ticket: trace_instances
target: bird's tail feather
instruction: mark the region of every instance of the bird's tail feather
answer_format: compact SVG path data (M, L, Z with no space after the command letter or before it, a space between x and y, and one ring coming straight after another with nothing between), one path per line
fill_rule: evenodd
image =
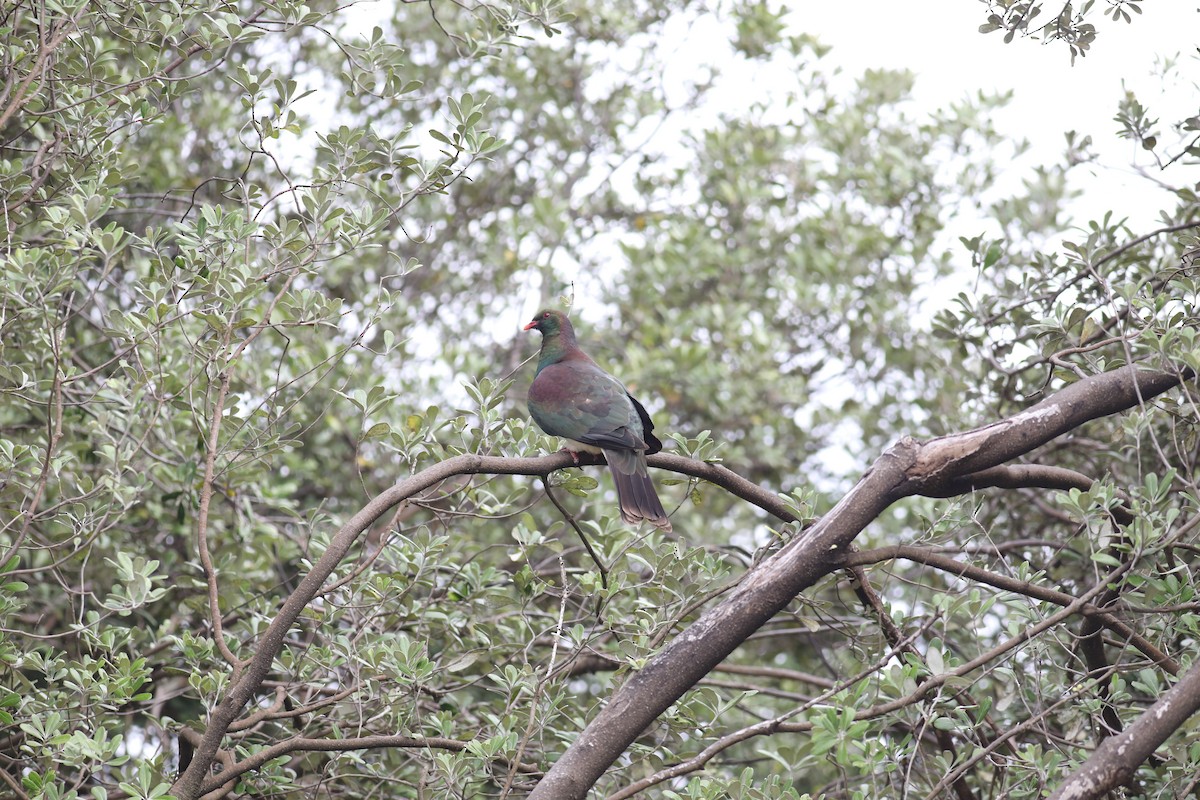
M609 464L617 491L621 517L627 524L636 524L643 520L665 531L671 531L672 526L658 497L647 469L644 455L638 451L627 451L605 450L605 457Z

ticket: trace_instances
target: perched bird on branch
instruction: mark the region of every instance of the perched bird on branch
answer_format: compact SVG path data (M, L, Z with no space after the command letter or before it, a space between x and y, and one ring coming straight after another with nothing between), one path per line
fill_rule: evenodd
M603 453L615 482L622 519L631 525L643 520L669 532L671 526L648 473L646 455L658 452L663 445L653 434L653 424L641 403L631 396L623 384L598 366L578 345L573 327L565 314L556 310L544 310L537 313L524 330L538 330L543 336L536 375L527 394L530 415L543 431L566 440L567 449L577 461L577 452Z

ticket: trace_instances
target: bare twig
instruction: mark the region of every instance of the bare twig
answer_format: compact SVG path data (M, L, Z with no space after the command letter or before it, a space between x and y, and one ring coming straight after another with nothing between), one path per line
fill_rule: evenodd
M923 564L965 578L1037 600L1065 607L1072 605L1078 599L1070 595L1035 583L1002 575L919 546L907 545L896 545L848 554L842 562L846 565L861 565L899 558ZM1118 617L1096 606L1088 605L1081 608L1081 613L1096 620L1130 643L1163 670L1173 675L1178 674L1181 668L1178 662L1146 639Z
M547 684L553 677L556 667L559 647L563 634L568 594L566 575L566 567L564 559L560 555L559 562L561 588L559 610L555 627L549 662L545 674L539 682L533 696L530 700L530 709L525 731L520 741L515 757L510 765L500 796L501 800L505 800L511 791L519 766L534 730L537 717L537 707Z
M63 435L63 377L61 365L61 347L60 330L56 328L51 334L55 358L54 365L54 375L47 405L47 442L41 470L36 485L33 496L21 514L22 520L21 527L15 536L11 545L0 559L0 566L6 565L19 550L27 536L53 472L51 468L57 447Z
M575 519L560 502L552 490L547 476L543 478L543 484L548 498L579 537L600 574L602 586L606 589L608 588L608 568L594 549L588 537Z

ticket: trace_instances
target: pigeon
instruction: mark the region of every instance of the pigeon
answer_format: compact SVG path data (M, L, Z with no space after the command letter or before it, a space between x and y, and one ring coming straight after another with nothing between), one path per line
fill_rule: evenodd
M566 440L567 449L577 461L577 452L603 453L615 481L622 520L632 525L645 521L665 531L672 527L648 473L646 456L660 451L663 443L653 435L653 423L641 403L631 396L623 384L604 370L578 346L573 328L566 315L556 310L542 310L523 329L538 330L543 336L536 375L528 391L528 406L532 418L543 431Z

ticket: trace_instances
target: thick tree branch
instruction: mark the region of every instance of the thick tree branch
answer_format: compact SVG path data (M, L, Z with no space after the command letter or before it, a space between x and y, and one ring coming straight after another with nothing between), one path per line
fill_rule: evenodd
M1050 795L1049 800L1090 800L1107 796L1112 789L1129 782L1139 765L1152 755L1155 749L1160 745L1200 708L1200 661L1196 661L1178 683L1165 693L1126 730L1105 740L1093 753L1091 757Z
M942 486L922 494L933 497L950 497L985 488L1004 488L1008 489L1029 488L1055 489L1065 491L1072 489L1087 491L1093 486L1094 480L1085 474L1066 468L1043 465L1018 464L1014 465L1002 465L972 473L950 481ZM1134 519L1126 506L1122 505L1109 510L1118 525L1128 525Z
M799 593L835 568L855 537L888 506L904 496L944 492L954 481L1019 457L1091 420L1129 409L1180 384L1185 376L1131 366L1080 380L1018 415L974 430L922 442L906 437L880 456L855 487L827 515L769 559L754 567L724 601L710 609L625 682L532 792L531 800L580 800L644 728Z
M1080 380L1015 416L966 432L945 436L923 443L907 438L903 441L916 449L915 456L906 468L906 480L896 487L896 498L911 495L939 496L948 484L965 476L1002 464L1026 453L1089 421L1129 409L1180 384L1187 377L1178 373L1149 370L1131 366Z

